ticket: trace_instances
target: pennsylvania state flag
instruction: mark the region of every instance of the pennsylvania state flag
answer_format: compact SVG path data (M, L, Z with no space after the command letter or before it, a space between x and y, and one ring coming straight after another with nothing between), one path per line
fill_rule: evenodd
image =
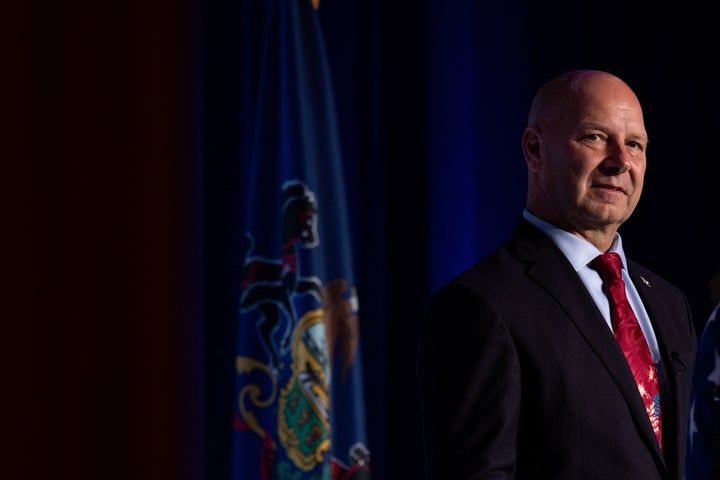
M238 322L232 464L232 480L277 479L370 479L370 453L367 447L363 396L358 301L355 287L340 145L331 81L316 5L309 0L268 0L248 2L255 9L261 8L261 38L251 54L255 67L247 75L255 75L250 109L251 155L242 159L245 243L242 280L238 293Z

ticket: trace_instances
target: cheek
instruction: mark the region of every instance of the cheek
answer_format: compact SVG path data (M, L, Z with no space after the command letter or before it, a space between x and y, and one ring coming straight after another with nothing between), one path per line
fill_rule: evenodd
M638 175L641 177L644 176L647 166L646 159L645 155L636 155L638 156L631 157L630 160L631 169Z
M633 183L637 188L641 188L644 182L644 178L646 170L646 162L639 162L631 166L631 176Z
M584 188L588 185L588 180L595 168L594 166L584 162L578 162L574 163L571 163L565 166L565 173L563 176L569 188Z
M646 170L646 166L644 163L639 166L638 166L636 170L637 174L637 179L641 184L643 181Z
M640 175L635 178L633 182L633 197L634 195L636 201L638 200L640 196L643 189L644 183L644 179L642 175Z

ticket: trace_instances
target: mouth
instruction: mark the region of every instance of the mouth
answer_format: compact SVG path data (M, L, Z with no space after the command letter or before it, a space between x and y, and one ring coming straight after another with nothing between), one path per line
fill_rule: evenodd
M592 187L593 188L599 189L607 191L617 192L621 193L626 194L626 192L622 187L610 184L598 183L600 184L593 184Z

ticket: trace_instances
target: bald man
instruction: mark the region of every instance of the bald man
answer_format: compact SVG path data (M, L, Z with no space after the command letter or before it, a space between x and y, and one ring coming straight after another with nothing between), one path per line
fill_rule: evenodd
M491 254L438 290L431 300L422 329L418 358L421 415L427 479L454 479L653 480L682 478L686 445L691 374L697 346L689 305L685 295L674 285L626 257L618 229L632 214L642 195L648 140L641 105L633 90L619 77L600 71L583 70L564 73L543 85L533 100L522 142L528 178L526 207L509 239ZM608 291L592 261L605 252L617 252L628 299L640 328L635 339L643 344L658 391L650 395L637 379L615 337ZM651 407L643 402L643 397L650 397Z

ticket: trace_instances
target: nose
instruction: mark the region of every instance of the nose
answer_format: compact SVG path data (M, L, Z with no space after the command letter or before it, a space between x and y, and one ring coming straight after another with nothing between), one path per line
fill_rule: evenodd
M624 173L630 170L631 166L630 162L624 161L626 162L623 162L618 171L619 175L620 174Z
M617 175L625 173L631 169L631 164L629 160L629 154L623 145L609 145L606 158L602 162L601 167L604 171L604 173Z

